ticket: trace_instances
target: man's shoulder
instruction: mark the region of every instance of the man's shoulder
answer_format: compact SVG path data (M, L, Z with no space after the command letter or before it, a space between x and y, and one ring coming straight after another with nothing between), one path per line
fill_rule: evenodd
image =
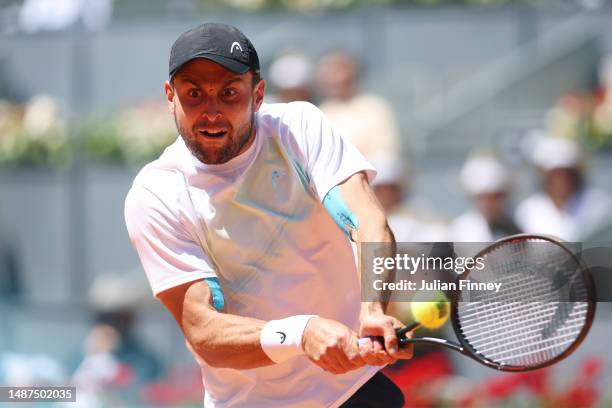
M266 138L278 138L281 143L292 152L300 155L305 154L308 150L307 146L320 138L323 125L323 115L319 109L309 102L297 101L286 103L264 104L259 112L258 127L260 134Z
M166 148L159 158L145 165L136 176L131 187L131 191L140 189L147 190L160 198L163 197L174 196L181 191L184 185L185 175L189 168L188 163L192 163L190 157L183 151L185 147L180 137L174 143Z
M273 103L269 104L265 103L260 107L259 114L260 120L264 121L264 123L268 121L278 121L287 123L298 119L302 120L312 116L321 116L320 110L316 106L309 102L301 101L294 101L287 103Z

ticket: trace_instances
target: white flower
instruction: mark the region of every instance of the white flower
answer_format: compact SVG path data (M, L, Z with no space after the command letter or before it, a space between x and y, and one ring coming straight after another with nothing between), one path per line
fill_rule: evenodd
M29 102L26 107L23 120L23 128L28 135L34 139L39 139L50 133L58 130L64 127L59 108L57 104L53 98L47 95L41 94L33 97Z

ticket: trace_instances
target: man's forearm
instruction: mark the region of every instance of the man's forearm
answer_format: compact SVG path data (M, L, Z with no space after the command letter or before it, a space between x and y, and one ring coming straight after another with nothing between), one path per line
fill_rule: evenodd
M250 369L275 364L263 351L260 341L261 332L266 322L261 320L212 311L207 311L205 316L201 316L196 320L184 325L186 338L196 353L210 366L217 367L240 369Z
M393 282L395 278L395 269L389 269L385 268L380 274L374 275L363 264L364 260L362 245L372 245L376 248L368 248L368 257L375 255L376 257L391 258L395 256L396 247L394 235L385 221L383 224L379 224L378 228L373 228L369 231L361 231L360 237L363 241L357 243L358 259L358 264L360 279L365 279L370 280L375 278L384 282ZM378 291L375 292L369 291L366 292L373 296L366 296L370 298L375 295L377 301L362 302L361 310L362 314L366 312L385 312L390 298L386 292ZM372 288L372 281L362 282L362 287L367 288Z
M159 298L173 315L183 332L191 350L211 367L242 369L251 369L282 362L304 353L302 339L306 326L313 315L288 316L278 320L264 321L254 318L225 313L214 308L211 290L205 281L196 281L175 287L160 293Z
M376 314L378 313L383 314L386 312L387 302L376 301L374 302L362 302L360 312L362 316L366 314Z

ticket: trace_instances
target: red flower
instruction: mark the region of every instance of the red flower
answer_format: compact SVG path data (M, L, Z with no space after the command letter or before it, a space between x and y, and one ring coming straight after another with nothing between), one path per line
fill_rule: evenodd
M550 373L549 369L539 369L539 370L528 372L522 374L522 382L528 390L537 396L543 396L547 395L550 391L549 383Z
M135 379L135 373L131 366L124 363L120 363L118 367L117 371L111 383L112 386L120 388L127 387L133 384Z
M489 380L485 385L485 392L490 396L497 399L502 399L506 398L514 392L523 381L521 374L502 374L504 375L497 376Z

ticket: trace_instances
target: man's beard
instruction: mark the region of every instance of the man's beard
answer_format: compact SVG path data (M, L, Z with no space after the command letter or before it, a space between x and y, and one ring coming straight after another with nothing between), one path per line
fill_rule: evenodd
M193 129L188 134L184 127L178 121L175 113L174 118L176 126L187 147L196 158L203 163L208 164L221 164L226 162L237 156L243 146L247 144L250 138L253 127L254 119L254 113L251 117L251 120L246 124L236 130L234 134L237 137L233 137L228 130L227 143L219 148L210 148L206 149L201 146L198 142L199 135L197 131Z

